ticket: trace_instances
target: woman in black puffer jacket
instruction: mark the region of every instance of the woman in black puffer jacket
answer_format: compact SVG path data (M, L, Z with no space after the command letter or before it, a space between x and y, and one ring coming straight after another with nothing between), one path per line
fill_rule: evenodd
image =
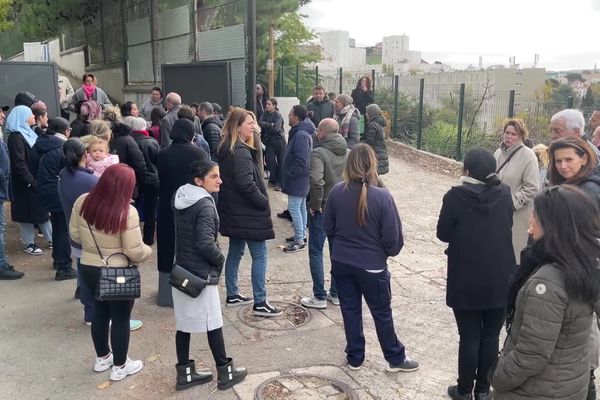
M389 158L385 141L385 135L384 128L386 125L386 120L382 117L382 112L379 106L375 104L371 104L366 107L366 115L368 119L367 129L365 133L365 137L363 142L372 147L376 155L377 161L377 172L379 176L389 172Z
M175 264L204 279L220 276L225 258L221 252L217 241L219 225L219 219L214 201L211 194L219 191L221 182L218 165L210 160L194 161L191 166L190 183L181 186L174 195L173 208L176 230L176 239ZM208 284L196 299L174 289L172 291L176 323L177 377L176 389L181 390L209 382L212 378L212 372L196 372L194 360L189 360L190 332L207 332L209 345L218 370L218 389L225 390L243 380L247 373L245 368L234 368L232 359L226 356L222 330L223 325L217 284Z

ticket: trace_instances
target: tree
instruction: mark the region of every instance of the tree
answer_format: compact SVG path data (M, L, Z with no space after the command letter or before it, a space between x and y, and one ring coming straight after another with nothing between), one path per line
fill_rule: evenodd
M591 87L592 86L588 87L585 95L582 100L582 107L591 108L595 106L595 101L593 92Z
M0 32L4 32L8 30L13 27L14 23L14 15L13 11L14 7L13 0L0 0Z
M571 72L573 73L567 73L565 76L569 83L576 81L579 81L584 82L585 80L580 73L575 73Z

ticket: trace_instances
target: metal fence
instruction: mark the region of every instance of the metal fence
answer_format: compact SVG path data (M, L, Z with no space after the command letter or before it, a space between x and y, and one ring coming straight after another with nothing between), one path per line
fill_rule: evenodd
M390 123L387 129L391 138L436 154L460 160L468 149L478 146L494 151L501 144L503 120L510 117L522 118L526 123L534 143L549 142L548 128L551 116L562 109L577 107L577 99L569 98L562 102L544 101L534 95L524 96L513 90L499 91L483 85L455 84L440 84L426 78L405 77L377 74L374 70L361 73L345 71L341 68L334 71L321 71L317 68L307 68L299 66L287 67L279 67L275 88L275 96L297 96L303 104L308 100L315 85L322 85L326 92L350 94L361 76L370 76L373 82L374 98ZM594 108L579 107L587 118Z

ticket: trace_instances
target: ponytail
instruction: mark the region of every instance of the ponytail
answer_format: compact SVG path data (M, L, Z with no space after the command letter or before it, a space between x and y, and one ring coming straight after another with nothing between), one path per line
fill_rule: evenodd
M486 187L496 186L500 184L502 182L496 173L492 173L485 177L484 182Z
M361 188L359 192L357 209L356 212L356 221L359 226L364 226L366 223L366 217L368 213L368 200L367 202L368 187L369 183L367 177L361 179Z

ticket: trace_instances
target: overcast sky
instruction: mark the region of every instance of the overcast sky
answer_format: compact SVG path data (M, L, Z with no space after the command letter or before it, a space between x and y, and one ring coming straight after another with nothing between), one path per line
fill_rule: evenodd
M484 65L507 64L509 56L515 56L517 63L524 67L532 66L536 52L541 56L538 66L553 69L594 68L595 62L600 69L600 0L505 0L498 2L479 0L359 0L313 0L300 11L308 16L306 22L314 31L345 30L350 32L350 37L357 39L357 46L372 46L384 36L402 34L410 35L410 50L420 50L426 62L441 61L457 67L464 67L470 64L477 65L481 54Z

